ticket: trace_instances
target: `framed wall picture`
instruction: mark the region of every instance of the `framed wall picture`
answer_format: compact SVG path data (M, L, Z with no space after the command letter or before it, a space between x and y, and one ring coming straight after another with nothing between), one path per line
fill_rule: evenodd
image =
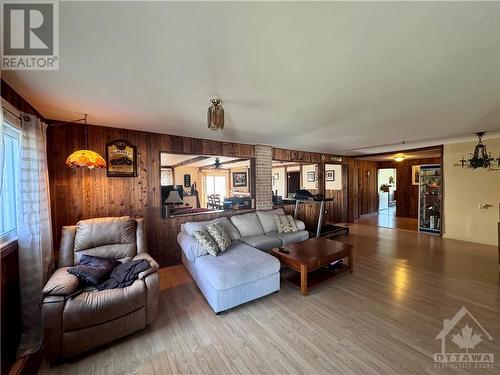
M413 165L412 168L412 185L419 185L420 167L419 165Z
M307 181L310 182L315 182L316 180L316 176L314 171L311 171L307 172Z
M137 147L125 140L115 140L106 144L107 177L137 177Z
M187 188L191 187L191 175L189 174L184 174L184 187Z
M233 186L236 187L246 187L247 185L247 172L234 172L233 175Z
M325 171L326 181L335 181L335 171L333 170L327 170Z

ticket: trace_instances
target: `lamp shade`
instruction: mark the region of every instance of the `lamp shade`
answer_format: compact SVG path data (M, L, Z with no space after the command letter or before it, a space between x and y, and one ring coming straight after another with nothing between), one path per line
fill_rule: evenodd
M171 190L167 198L164 203L169 204L182 204L183 202L177 190Z
M93 151L87 150L79 150L74 152L67 158L66 162L66 166L72 168L78 168L85 167L90 169L97 168L106 168L106 161L97 153Z
M224 110L222 106L222 100L219 98L212 98L211 101L212 105L208 109L207 118L208 128L215 131L220 131L224 129Z

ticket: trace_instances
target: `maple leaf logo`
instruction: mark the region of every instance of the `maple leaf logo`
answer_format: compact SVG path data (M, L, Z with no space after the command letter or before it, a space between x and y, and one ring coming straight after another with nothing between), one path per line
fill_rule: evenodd
M467 354L469 349L473 349L482 341L481 334L473 333L473 329L466 324L461 330L461 333L453 334L451 341L455 343L461 349L465 349Z

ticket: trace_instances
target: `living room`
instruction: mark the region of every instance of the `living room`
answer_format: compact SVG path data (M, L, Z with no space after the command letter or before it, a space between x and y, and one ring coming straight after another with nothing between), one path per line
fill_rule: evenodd
M500 3L272 2L46 2L2 2L5 23L1 86L2 109L0 243L2 271L2 374L109 373L473 373L498 371L500 324L500 64ZM19 52L24 45L39 45L36 49ZM31 27L23 32L24 18Z

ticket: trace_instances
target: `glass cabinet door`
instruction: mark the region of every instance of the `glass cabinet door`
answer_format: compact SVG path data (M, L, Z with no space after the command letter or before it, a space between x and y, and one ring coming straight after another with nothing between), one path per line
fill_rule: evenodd
M442 180L441 165L421 165L420 170L419 195L419 230L422 231L440 233L441 229L442 188Z

